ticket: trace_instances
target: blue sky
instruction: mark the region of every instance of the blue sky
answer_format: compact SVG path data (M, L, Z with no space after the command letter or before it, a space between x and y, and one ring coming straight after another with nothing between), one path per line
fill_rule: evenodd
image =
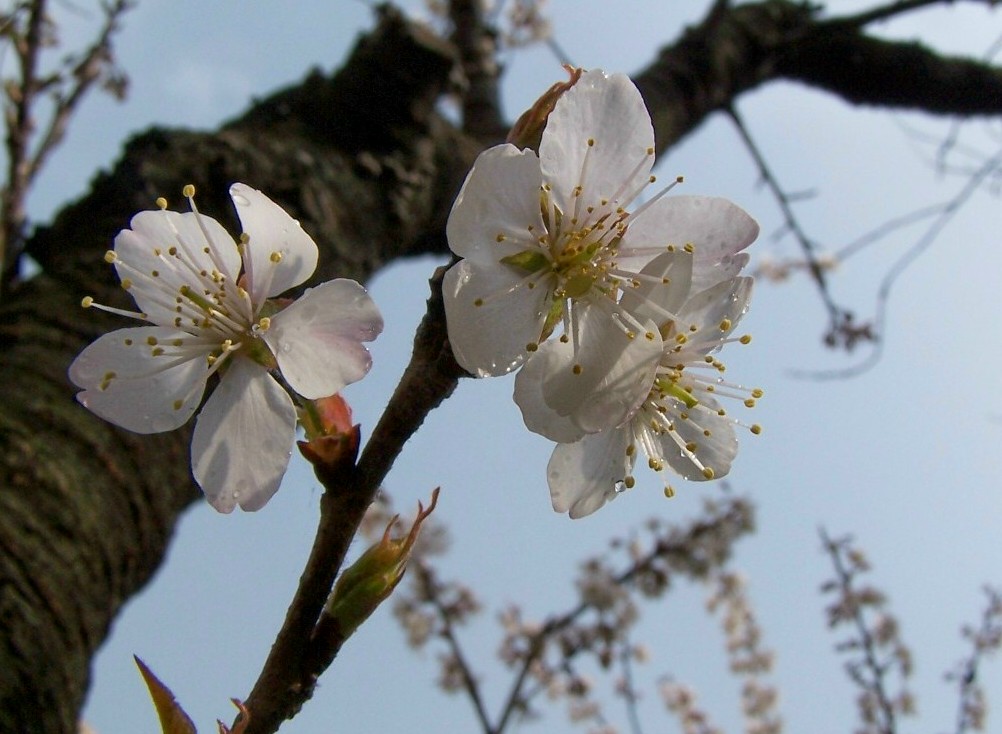
M956 699L940 677L963 653L957 629L980 614L982 583L1002 584L997 548L1002 529L1000 396L996 363L1002 353L998 196L981 191L894 288L883 360L856 380L822 382L792 378L790 370L844 367L862 358L829 352L819 344L825 316L810 282L758 283L746 324L755 341L726 359L735 380L767 390L754 418L766 428L760 437L746 435L730 479L734 491L751 496L759 506L759 532L741 543L734 565L746 574L767 643L778 655L775 677L789 731L848 732L854 723L854 703L825 626L818 586L830 573L816 534L822 524L834 535L852 531L876 567L872 580L887 591L918 662L914 681L923 731L951 727ZM454 542L442 570L476 587L487 611L463 633L494 711L510 681L492 658L500 639L494 612L515 601L532 617L561 611L575 604L574 580L579 560L604 551L610 538L630 535L647 517L692 518L710 488L678 482L676 499L665 501L656 478L640 474L636 489L584 521L553 514L544 481L551 444L523 429L508 378L465 382L408 444L386 484L402 511L443 487L437 518L449 524ZM183 517L167 563L149 587L128 605L98 657L85 719L101 733L155 730L155 718L130 656L137 653L169 684L204 732L232 714L228 698L245 696L278 629L315 529L319 486L300 465L264 512L223 516L197 505ZM39 220L82 191L97 168L110 166L127 135L153 124L209 128L242 112L250 99L302 78L309 67L334 68L372 18L364 3L267 3L146 0L126 19L118 52L134 83L125 104L90 99L35 191L30 210ZM962 184L927 165L932 148L920 146L902 130L902 123L942 137L946 123L921 116L851 109L839 101L793 84L774 84L741 100L740 110L776 173L790 190L814 189L818 195L797 208L811 234L832 251L893 216L951 197ZM474 731L470 704L437 691L434 651L413 655L386 607L352 638L302 714L282 731ZM648 692L639 706L647 731L677 731L651 683L666 672L697 687L717 721L731 732L740 729L738 686L725 675L721 635L701 611L705 589L682 584L667 600L648 606L638 638L651 648L653 659L639 670ZM643 0L617 4L550 0L557 38L578 65L630 72L640 68L708 3L674 4ZM763 224L753 257L790 255L793 244L772 238L782 221L728 120L716 116L659 164L660 176L685 174L684 192L728 196ZM388 324L373 348L372 375L346 392L364 429L373 425L405 363L434 259L396 265L369 284ZM1002 16L964 5L881 26L880 33L906 38L917 35L950 52L979 54L1000 34ZM842 264L831 282L836 299L867 317L881 276L923 232L915 226ZM505 100L513 117L563 72L544 48L508 55ZM578 732L558 708L524 731ZM976 121L965 134L991 150L1000 127ZM988 690L1002 690L1000 667L983 677ZM625 719L613 700L606 714L625 729ZM867 3L832 2L834 13L864 7Z

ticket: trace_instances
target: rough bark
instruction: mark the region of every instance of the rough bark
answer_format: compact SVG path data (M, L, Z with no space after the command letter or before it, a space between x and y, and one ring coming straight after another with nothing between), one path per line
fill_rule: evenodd
M452 85L459 56L449 45L383 9L376 30L361 41L344 68L332 76L314 70L299 85L271 96L214 133L153 129L129 141L113 170L96 176L89 192L31 238L29 250L46 274L4 293L0 309L0 648L0 733L71 733L88 684L89 661L123 603L146 583L161 561L179 514L198 496L187 467L188 431L144 438L116 430L76 406L65 373L72 356L113 322L77 306L86 293L105 303L127 305L101 255L130 216L163 195L179 199L183 184L196 184L200 209L236 227L225 193L229 182L241 180L262 189L298 217L323 249L316 281L336 275L364 280L394 258L445 250L443 231L451 200L478 149L495 140L470 138L437 115L434 104ZM822 19L805 5L769 0L732 9L720 1L702 24L688 29L636 80L650 107L662 152L745 93L770 80L793 79L857 102L965 115L1002 113L1002 76L998 69L963 60L943 59L914 44L896 44L867 37L857 25Z

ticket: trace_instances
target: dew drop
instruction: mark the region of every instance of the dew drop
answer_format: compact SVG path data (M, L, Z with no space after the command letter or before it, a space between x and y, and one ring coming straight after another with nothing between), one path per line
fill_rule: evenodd
M233 193L231 196L233 203L240 206L250 206L251 202L246 197L241 194L237 193Z

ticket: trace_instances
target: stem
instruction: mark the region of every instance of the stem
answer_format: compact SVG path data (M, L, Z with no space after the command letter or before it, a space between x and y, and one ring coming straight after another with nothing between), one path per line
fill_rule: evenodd
M446 266L437 270L430 283L432 290L425 316L417 331L411 360L354 469L335 476L317 475L326 490L321 499L321 516L313 548L285 620L258 679L245 703L251 715L244 734L269 734L277 730L283 721L293 717L312 695L317 679L335 657L343 641L342 635L320 634L316 627L326 600L363 516L406 441L414 434L428 414L451 394L464 372L455 362L448 344L441 285Z

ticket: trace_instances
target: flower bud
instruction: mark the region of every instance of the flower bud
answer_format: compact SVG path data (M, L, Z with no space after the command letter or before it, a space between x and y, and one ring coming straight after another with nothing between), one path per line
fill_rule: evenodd
M338 474L340 469L353 466L357 457L360 441L360 430L358 425L352 425L352 415L350 407L339 393L325 398L309 401L301 412L300 421L304 427L307 440L297 442L301 452L317 471L329 475Z
M524 149L528 148L538 153L542 135L549 115L559 98L577 82L583 72L583 69L564 65L570 77L568 81L555 83L525 112L521 115L512 128L507 138L507 142Z
M400 539L391 539L390 533L399 516L396 516L389 522L381 540L367 549L355 563L341 574L325 606L324 614L332 619L340 633L342 640L348 638L392 592L402 578L422 524L435 508L439 492L437 487L433 492L430 504L426 511L420 501L417 516L407 536Z

